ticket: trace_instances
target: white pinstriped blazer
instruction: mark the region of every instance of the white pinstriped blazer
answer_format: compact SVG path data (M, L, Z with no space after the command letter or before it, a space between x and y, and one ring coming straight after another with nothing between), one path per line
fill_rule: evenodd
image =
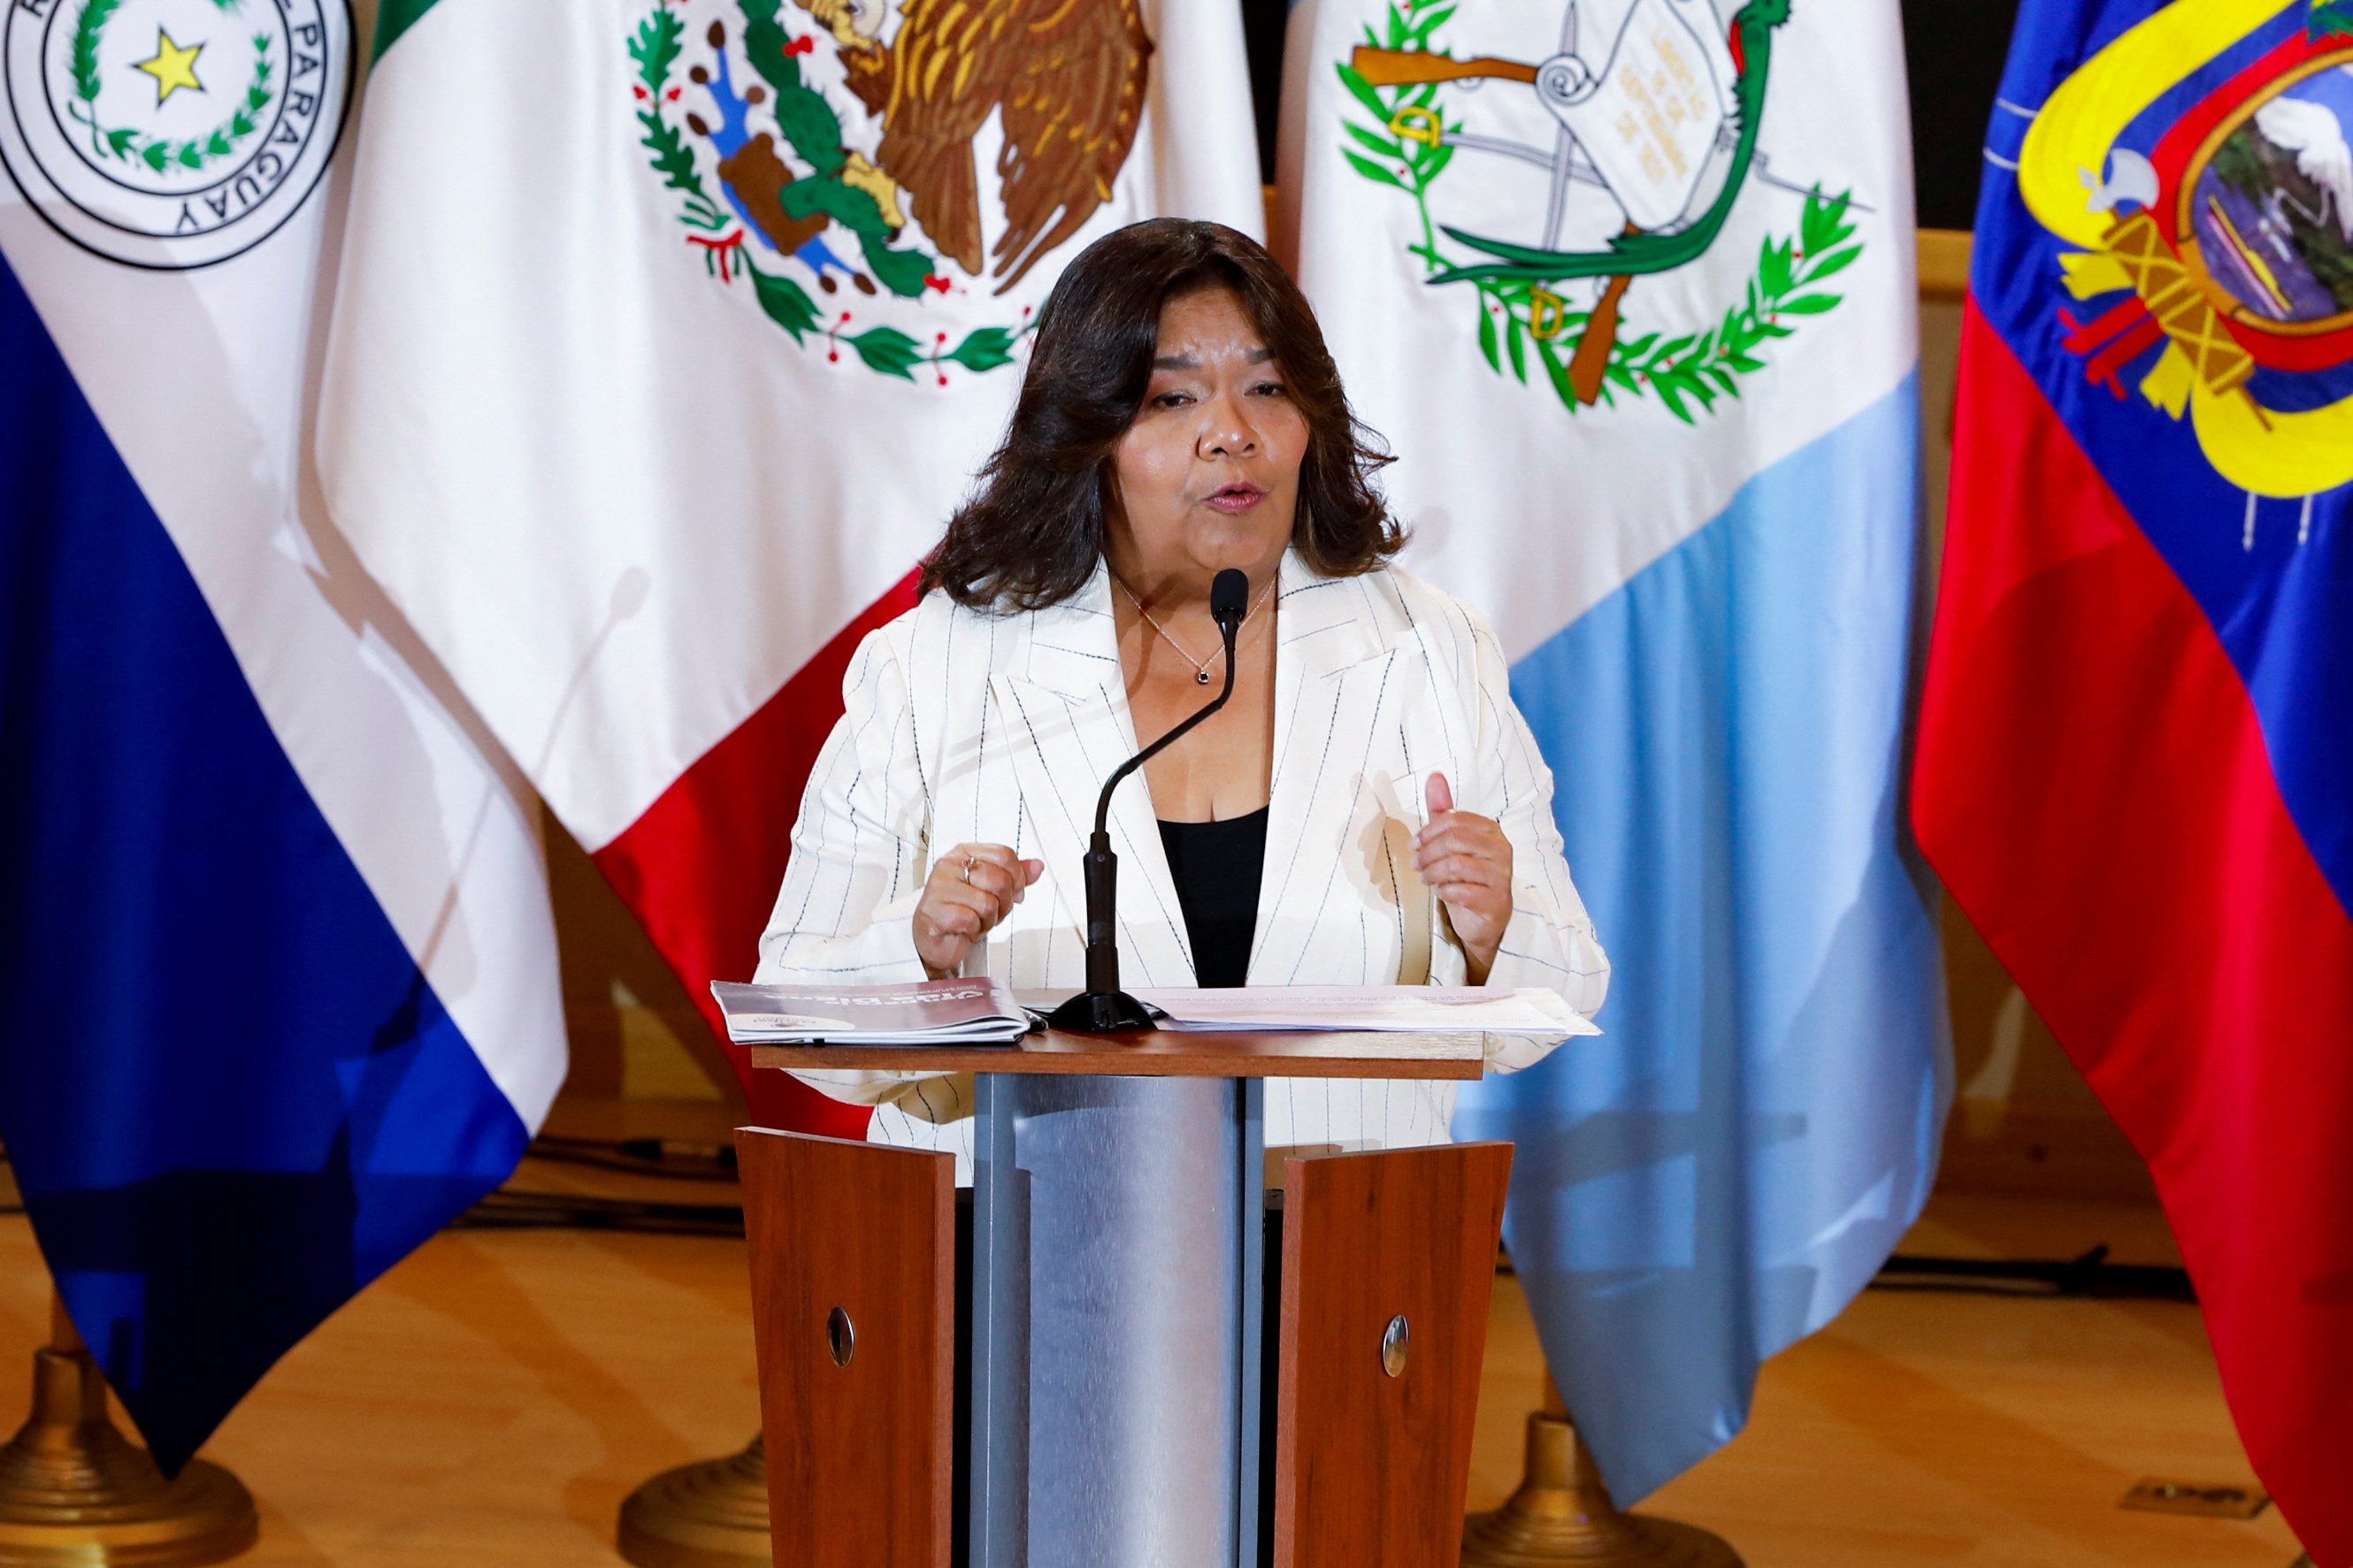
M935 594L863 640L845 677L845 710L808 779L787 874L761 947L758 981L786 984L886 983L923 980L911 919L933 858L958 842L999 842L1046 863L1042 879L964 966L1018 986L1077 989L1084 984L1082 860L1101 781L1136 748L1116 645L1108 571L1101 566L1079 595L1041 611L994 617ZM1412 869L1409 825L1385 812L1380 796L1419 806L1429 773L1445 773L1459 807L1496 818L1514 849L1515 905L1488 984L1551 985L1588 1018L1603 1002L1609 964L1571 879L1552 814L1552 779L1508 690L1505 661L1493 630L1463 603L1391 566L1349 579L1320 577L1292 552L1281 569L1270 818L1250 984L1463 984L1466 960L1437 901ZM1268 1145L1414 1146L1447 1141L1456 1087L1449 1082L1270 1079L1266 1098ZM1124 982L1133 988L1195 984L1187 935L1145 779L1123 782L1109 823L1120 866L1117 910ZM967 1170L973 1098L969 1078L840 1072L801 1075L834 1098L876 1105L872 1141L955 1151ZM1520 1041L1490 1055L1490 1068L1514 1071L1552 1047Z

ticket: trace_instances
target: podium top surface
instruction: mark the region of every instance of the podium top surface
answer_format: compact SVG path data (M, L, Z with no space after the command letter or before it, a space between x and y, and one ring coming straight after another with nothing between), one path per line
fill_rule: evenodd
M1136 1077L1400 1079L1472 1080L1483 1074L1483 1037L1476 1033L1272 1031L1208 1032L1158 1030L1093 1036L1044 1029L1008 1045L860 1046L815 1044L754 1045L749 1048L753 1067L762 1068L1087 1075ZM1034 1005L1040 999L1025 991L1020 999Z

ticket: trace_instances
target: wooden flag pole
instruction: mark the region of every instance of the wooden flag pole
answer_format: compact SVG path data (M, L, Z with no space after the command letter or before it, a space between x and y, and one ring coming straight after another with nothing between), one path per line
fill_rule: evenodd
M617 1546L621 1558L638 1568L766 1568L773 1562L765 1437L757 1435L746 1448L733 1457L688 1464L658 1474L637 1488L625 1501L620 1513Z
M1461 1561L1465 1568L1543 1568L1546 1565L1574 1563L1585 1568L1741 1568L1741 1559L1724 1540L1691 1525L1620 1512L1609 1500L1594 1459L1577 1436L1556 1385L1546 1376L1544 1406L1528 1419L1525 1476L1520 1487L1501 1509L1468 1519Z
M54 1305L51 1344L37 1352L31 1415L0 1453L0 1568L88 1568L136 1563L142 1568L185 1568L225 1561L245 1552L258 1540L258 1521L251 1495L233 1475L216 1465L193 1459L175 1479L165 1479L146 1450L129 1442L111 1422L104 1378L59 1300Z

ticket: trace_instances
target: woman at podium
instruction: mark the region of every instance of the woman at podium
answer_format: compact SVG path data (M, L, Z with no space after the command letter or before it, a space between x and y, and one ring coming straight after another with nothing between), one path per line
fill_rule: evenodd
M1224 684L1224 645L1208 610L1212 579L1229 567L1249 577L1229 702L1115 794L1109 830L1121 864L1115 923L1128 985L1474 984L1551 986L1588 1018L1604 998L1609 964L1563 858L1548 772L1511 697L1503 649L1477 611L1389 563L1404 541L1374 481L1388 458L1353 416L1311 307L1281 267L1252 239L1214 223L1154 218L1109 234L1075 258L1044 303L1010 429L923 569L920 604L863 640L844 680L845 709L809 779L756 978L780 984L879 984L985 973L1017 987L1077 989L1083 982L1082 861L1101 783L1140 747L1198 711ZM1451 1082L1271 1079L1265 1096L1267 1143L1393 1147L1446 1142L1455 1090ZM968 1152L972 1086L957 1077L829 1072L802 1075L831 1096L876 1106L872 1140ZM1528 1066L1546 1047L1516 1043L1488 1064L1500 1071Z

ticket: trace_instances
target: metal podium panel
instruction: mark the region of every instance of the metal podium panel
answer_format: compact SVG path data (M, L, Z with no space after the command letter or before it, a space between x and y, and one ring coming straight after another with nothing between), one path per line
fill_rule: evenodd
M972 1563L979 1568L1242 1568L1256 1561L1255 1366L1259 1348L1254 1296L1261 1195L1257 1085L1216 1079L981 1076L976 1142Z

